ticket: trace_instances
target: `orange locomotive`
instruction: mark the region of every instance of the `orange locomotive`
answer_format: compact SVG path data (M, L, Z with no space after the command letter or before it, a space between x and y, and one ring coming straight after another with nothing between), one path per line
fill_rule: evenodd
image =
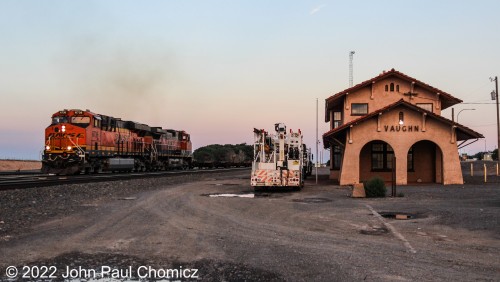
M164 129L108 116L93 113L88 110L84 111L72 109L59 111L52 115L52 123L45 131L45 148L42 163L42 173L71 174L80 172L121 171L135 171L158 170L176 168L186 169L192 166L192 145L190 139L190 135L183 131Z

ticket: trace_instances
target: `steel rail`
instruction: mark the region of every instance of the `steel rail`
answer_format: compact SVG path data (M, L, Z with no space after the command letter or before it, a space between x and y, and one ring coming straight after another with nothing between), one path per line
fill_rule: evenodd
M221 172L240 171L248 170L251 168L246 167L242 168L207 169L176 170L172 171L139 172L127 173L106 173L83 175L68 175L64 176L52 175L44 175L38 174L33 176L15 177L0 177L0 190L4 190L21 189L43 187L68 184L86 183L127 180L154 177L169 177L181 175L190 175Z

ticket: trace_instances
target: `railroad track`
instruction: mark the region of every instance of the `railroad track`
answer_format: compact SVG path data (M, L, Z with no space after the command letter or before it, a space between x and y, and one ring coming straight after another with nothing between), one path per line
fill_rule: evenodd
M217 172L242 171L250 169L245 167L243 168L206 169L196 169L186 170L168 171L146 172L124 173L105 173L85 175L68 175L64 176L41 174L4 174L0 175L0 190L20 189L51 186L67 184L85 183L126 180L153 177L169 177L179 175L201 174Z

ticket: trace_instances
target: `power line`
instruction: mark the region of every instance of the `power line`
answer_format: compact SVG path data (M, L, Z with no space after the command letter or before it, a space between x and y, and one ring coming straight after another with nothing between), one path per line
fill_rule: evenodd
M466 103L468 102L463 102L459 104L496 104L494 103L490 103L492 102L488 103L484 102L485 103L477 102L472 102Z
M492 123L494 124L490 124L478 125L467 125L470 127L482 127L496 125L496 123Z

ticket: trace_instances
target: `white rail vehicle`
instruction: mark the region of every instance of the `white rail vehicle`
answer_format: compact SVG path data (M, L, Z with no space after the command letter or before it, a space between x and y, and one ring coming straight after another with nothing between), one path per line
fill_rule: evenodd
M300 130L294 133L291 129L288 134L285 125L281 123L276 123L275 128L276 134L270 134L264 130L254 129L254 159L252 165L251 185L255 187L292 187L300 189L304 186L304 154L303 137Z

